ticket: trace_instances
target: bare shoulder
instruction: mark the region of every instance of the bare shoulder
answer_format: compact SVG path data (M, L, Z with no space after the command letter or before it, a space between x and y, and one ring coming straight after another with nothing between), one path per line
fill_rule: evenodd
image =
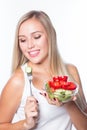
M18 68L12 75L11 77L6 84L3 89L0 97L0 118L1 116L0 122L7 122L11 121L15 112L16 112L21 100L22 95L24 86L24 76L22 71L21 68ZM2 115L4 114L5 116Z
M75 65L71 64L66 64L66 66L69 72L77 83L80 85L81 85L80 76L78 70L78 69Z
M18 68L13 74L11 77L12 78L8 81L13 84L13 83L18 86L20 87L20 86L24 85L24 74L21 68Z
M23 70L22 72L21 68L18 68L12 75L11 77L6 84L2 92L2 93L6 92L10 93L10 96L12 94L13 95L17 94L16 95L18 94L19 96L20 94L23 89L24 83L24 79Z
M66 65L68 69L71 73L76 73L78 71L76 66L72 64L68 64L70 63L66 64Z

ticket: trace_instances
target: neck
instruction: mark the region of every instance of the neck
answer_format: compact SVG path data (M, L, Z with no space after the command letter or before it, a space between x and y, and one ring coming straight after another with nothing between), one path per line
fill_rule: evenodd
M49 63L42 63L36 64L29 62L28 61L28 65L32 68L33 71L38 71L38 73L41 69L41 71L44 70L44 71L48 70L49 71L50 70L50 66Z

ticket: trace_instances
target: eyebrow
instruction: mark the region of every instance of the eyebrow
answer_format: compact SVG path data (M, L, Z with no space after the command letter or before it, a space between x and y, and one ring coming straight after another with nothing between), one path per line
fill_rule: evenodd
M23 35L18 35L18 38L22 37L26 37Z
M44 33L41 31L34 31L36 32L32 32L31 34L40 33ZM25 37L25 35L18 35L18 37Z

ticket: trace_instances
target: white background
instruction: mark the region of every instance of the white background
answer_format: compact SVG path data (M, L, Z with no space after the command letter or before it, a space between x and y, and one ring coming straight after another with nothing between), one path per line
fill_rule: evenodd
M86 59L87 51L87 46L86 48L87 40L87 4L86 0L42 0L44 1L38 0L13 0L15 1L10 0L6 1L7 0L0 0L0 90L1 90L7 81L10 75L11 66L12 52L14 41L14 37L16 25L20 17L26 12L33 9L38 10L42 10L46 12L50 17L57 32L58 42L58 46L61 54L64 59L65 60L76 65L79 71L81 79L83 86L84 91L87 98L87 88L86 90L87 82L86 84L87 76L87 68L86 70L87 63Z
M58 42L58 46L61 54L64 59L64 60L77 66L81 79L83 87L83 89L87 100L87 57L86 59L87 53L87 46L86 48L87 40L87 1L85 0L0 0L0 91L1 91L10 76L11 65L12 53L14 41L14 37L16 25L19 19L22 15L28 11L33 10L31 9L38 10L42 10L46 12L50 17L55 28L57 32Z

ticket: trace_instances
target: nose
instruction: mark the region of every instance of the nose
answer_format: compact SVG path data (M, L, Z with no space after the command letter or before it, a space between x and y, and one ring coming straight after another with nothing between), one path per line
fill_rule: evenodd
M28 43L27 45L29 49L33 48L34 46L34 42L31 38L30 40L29 38Z

